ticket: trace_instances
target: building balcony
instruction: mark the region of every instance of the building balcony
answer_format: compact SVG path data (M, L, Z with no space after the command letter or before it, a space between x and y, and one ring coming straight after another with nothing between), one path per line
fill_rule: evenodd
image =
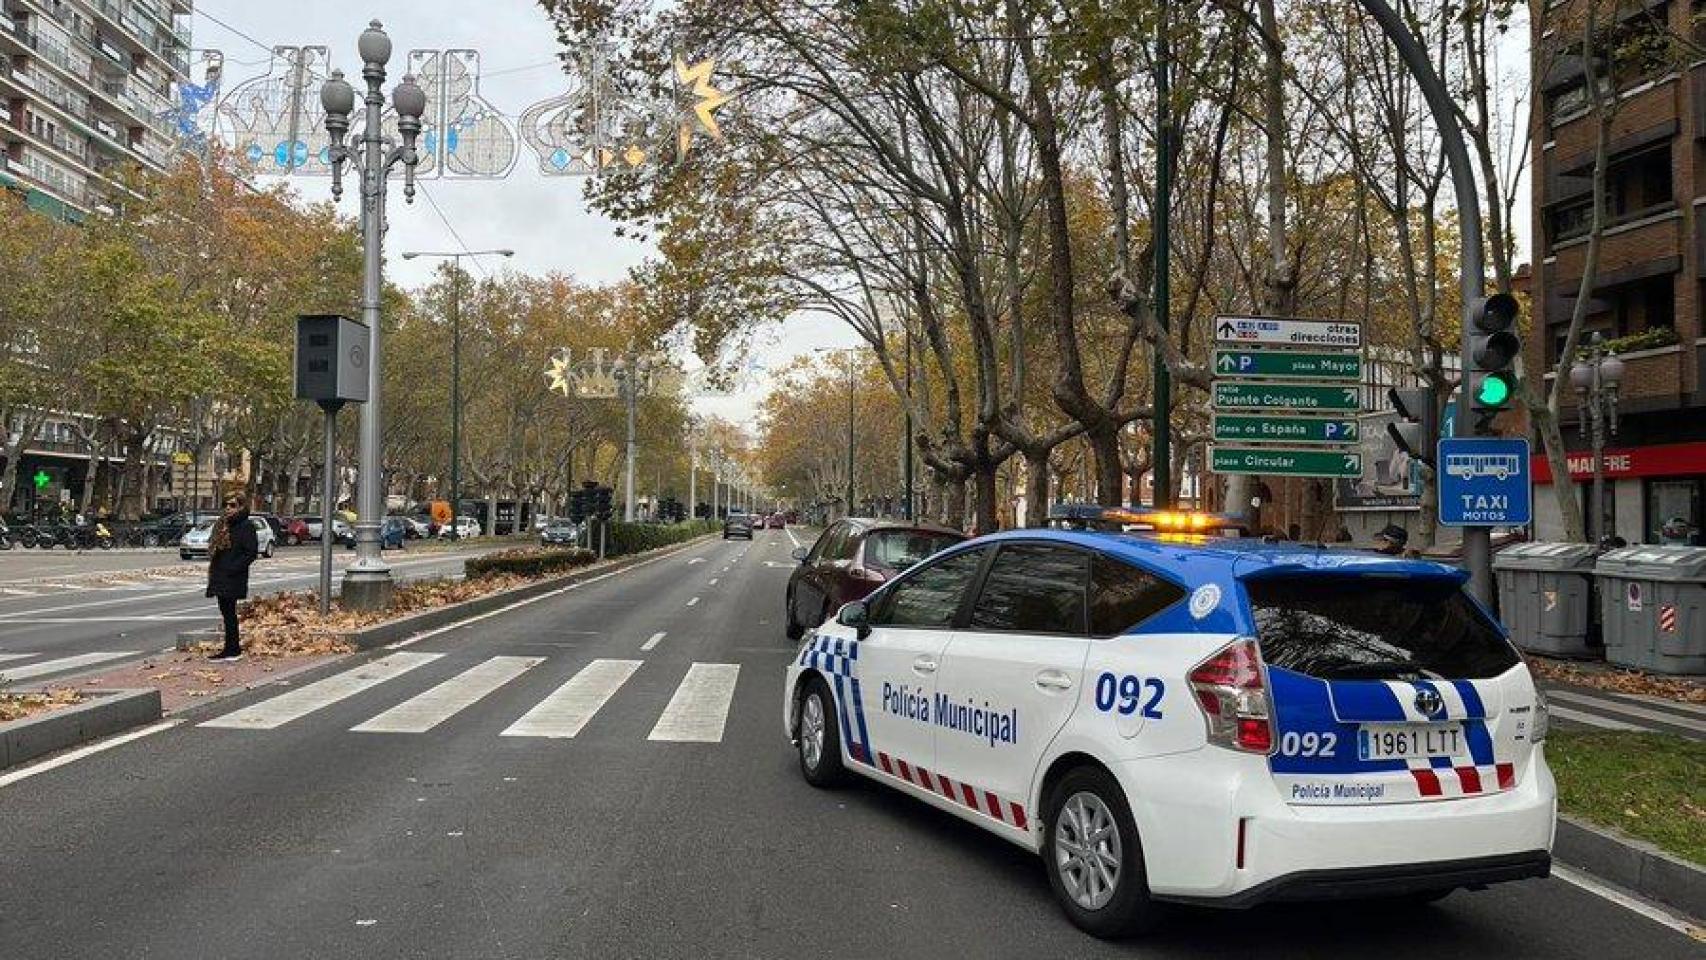
M1675 120L1680 115L1683 86L1679 74L1670 73L1629 87L1618 95L1622 103L1612 121L1609 139L1614 142L1636 134L1643 130ZM1544 146L1556 157L1573 157L1593 150L1595 137L1595 122L1591 111L1582 109L1549 118L1550 139Z
M1612 277L1611 283L1637 278L1633 272L1647 276L1676 272L1681 266L1680 254L1685 248L1683 211L1672 201L1646 209L1609 217L1601 240L1597 284L1607 285L1606 277ZM1574 292L1585 264L1588 237L1579 236L1553 243L1552 257L1548 258L1547 285L1554 291Z

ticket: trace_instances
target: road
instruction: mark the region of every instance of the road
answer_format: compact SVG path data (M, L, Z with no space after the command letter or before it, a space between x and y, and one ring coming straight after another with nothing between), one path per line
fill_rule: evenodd
M803 784L779 725L780 677L794 646L782 638L780 601L792 543L784 532L762 531L753 543L713 541L468 625L207 706L156 732L27 777L0 776L0 956L53 957L862 957L933 955L989 957L1316 957L1347 954L1388 957L1699 958L1698 942L1560 878L1497 887L1404 915L1350 905L1269 907L1245 914L1183 909L1151 940L1113 945L1083 937L1058 913L1037 860L915 801L867 784L826 793Z
M206 561L180 562L173 551L118 551L80 554L15 550L0 554L0 674L17 683L57 680L98 667L109 667L171 647L179 630L218 625L218 613L205 594ZM258 560L251 572L251 597L316 586L319 554L313 547L281 548L273 558ZM495 548L484 545L447 550L387 552L386 558L400 579L412 579L460 575L465 557ZM336 550L333 563L340 570L353 560L353 551Z

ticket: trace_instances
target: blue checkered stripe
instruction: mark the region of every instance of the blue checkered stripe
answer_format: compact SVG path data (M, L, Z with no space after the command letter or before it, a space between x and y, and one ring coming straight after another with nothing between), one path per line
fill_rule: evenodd
M840 728L847 743L849 754L855 761L871 765L874 757L863 707L858 667L858 641L839 637L815 636L803 647L799 664L819 671L832 679L840 720ZM853 713L849 716L849 700Z

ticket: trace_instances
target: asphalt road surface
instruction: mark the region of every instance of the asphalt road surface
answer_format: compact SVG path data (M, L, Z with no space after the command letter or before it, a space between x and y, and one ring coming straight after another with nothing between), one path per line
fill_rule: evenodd
M1058 913L1036 859L915 801L867 784L826 793L804 785L779 725L782 669L795 648L782 637L781 604L791 542L783 531L762 531L753 543L713 541L474 623L207 706L177 724L23 779L0 774L0 956L218 958L1067 957L1700 958L1702 946L1670 927L1557 878L1453 895L1436 906L1395 913L1357 904L1277 906L1244 913L1181 909L1157 936L1114 945L1084 937Z
M0 553L0 675L20 684L59 680L82 672L113 666L172 647L179 631L219 625L215 603L205 597L206 561L181 562L174 551L118 551L78 554L16 550ZM258 559L251 571L251 597L315 587L318 580L318 545L279 549L273 558ZM384 556L400 580L460 575L465 557L495 548L484 544L449 550L388 551ZM334 585L355 552L339 548L334 553Z

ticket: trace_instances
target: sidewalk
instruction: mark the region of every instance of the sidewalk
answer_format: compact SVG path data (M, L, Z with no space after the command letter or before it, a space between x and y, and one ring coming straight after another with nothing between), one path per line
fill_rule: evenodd
M1706 677L1666 677L1623 670L1600 663L1565 662L1531 655L1529 660L1547 696L1552 719L1559 725L1609 731L1666 733L1697 740L1706 740Z

